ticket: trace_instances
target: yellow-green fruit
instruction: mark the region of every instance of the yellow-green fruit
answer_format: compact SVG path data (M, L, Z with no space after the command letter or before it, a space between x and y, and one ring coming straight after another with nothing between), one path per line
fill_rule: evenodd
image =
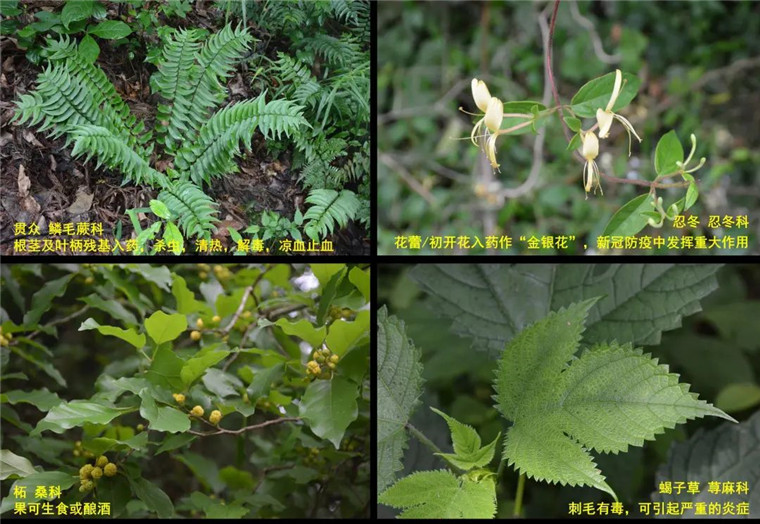
M191 339L194 341L199 341L201 338L201 333L198 331L192 331L190 335Z
M320 363L324 363L325 362L325 358L323 355L319 354L319 355L315 357L315 360Z
M103 473L103 472L102 468L98 467L94 467L91 472L90 474L93 479L97 479L102 477Z
M89 451L85 451L84 454L85 457L90 458L94 457L94 455L93 453Z
M176 393L172 395L175 400L178 404L183 404L185 400L185 396L182 394L176 394Z
M143 431L145 428L146 427L142 424L138 424L136 427L137 431Z
M200 279L205 280L208 276L209 275L205 272L200 272L198 275Z
M107 457L105 456L99 456L96 461L96 466L101 467L101 468L105 466L109 462Z
M203 319L199 318L196 320L196 325L198 328L199 329L203 329L204 325Z
M252 315L251 311L245 311L242 315L243 318L247 319L251 317Z
M86 491L90 490L94 487L94 483L90 480L82 480L81 484L80 491Z
M221 321L221 317L217 315L216 315L212 317L212 322L217 323L219 323Z
M78 440L78 441L75 442L75 448L81 448L82 442Z
M339 360L339 356L337 355L332 355L329 360L333 363L337 363Z
M330 369L334 370L336 366L337 365L333 362L328 362L327 365Z
M80 478L84 480L90 477L90 474L93 469L93 466L89 464L85 464L79 471L80 475Z
M94 279L92 276L88 276L85 280L85 284L90 285L94 283Z
M202 407L198 405L197 405L192 408L191 413L193 415L198 417L202 417L204 413L204 411Z
M76 449L73 452L73 456L78 457L82 454L81 453L80 450Z
M221 411L217 410L213 410L210 415L209 418L209 422L210 422L215 425L218 424L222 417Z
M113 463L107 463L104 468L104 474L109 477L112 477L116 475L117 471L117 466Z

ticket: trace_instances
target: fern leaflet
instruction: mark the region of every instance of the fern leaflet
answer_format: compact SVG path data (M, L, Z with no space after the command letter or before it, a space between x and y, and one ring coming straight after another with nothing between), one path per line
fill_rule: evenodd
M354 192L347 190L337 191L326 189L319 189L311 191L305 202L313 204L304 215L304 220L308 221L304 228L305 233L315 241L320 237L325 237L328 232L332 233L336 223L341 227L345 227L349 221L355 217L360 207L360 203Z

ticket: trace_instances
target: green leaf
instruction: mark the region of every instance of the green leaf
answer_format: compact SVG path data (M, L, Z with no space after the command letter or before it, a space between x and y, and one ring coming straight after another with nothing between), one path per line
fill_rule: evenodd
M581 127L581 120L577 118L573 117L565 117L565 121L567 124L570 130L574 132L574 133L578 133Z
M222 398L230 396L238 396L243 384L238 378L221 370L213 368L208 368L202 379L203 383L208 390Z
M431 407L431 410L444 418L449 426L454 450L454 454L435 453L441 456L457 467L466 471L475 468L479 468L487 465L493 458L496 444L501 436L500 434L495 438L493 442L481 448L481 439L475 429L468 425L461 423L455 419L436 409Z
M364 310L358 312L354 321L347 321L343 319L339 319L330 324L325 343L332 352L342 357L347 351L365 339L369 338L370 311Z
M348 273L349 280L362 294L365 300L370 301L370 269L364 270L354 266Z
M576 133L571 139L566 148L567 151L571 151L577 149L581 146L581 140L580 133Z
M4 496L0 505L0 513L4 513L12 509L18 503L29 503L29 499L35 492L37 486L60 486L62 492L70 488L79 478L75 475L61 471L48 471L46 472L36 472L15 481L10 487L7 496ZM44 500L53 500L56 495L51 495L52 491L48 491L48 496L34 499L37 502ZM15 493L26 493L25 497L16 497Z
M249 396L250 401L253 402L260 397L263 397L268 395L273 383L278 382L284 372L284 365L282 362L271 367L258 370L254 373L253 379L251 380L250 385L246 390Z
M140 500L144 502L149 511L157 513L159 518L171 518L174 514L174 508L171 500L166 493L153 483L145 479L140 477L136 478L129 478L130 484L134 493Z
M171 341L175 339L188 328L186 316L182 314L173 314L169 315L159 310L154 313L145 320L145 327L148 334L154 341L156 345Z
M89 318L80 324L79 331L96 329L102 334L117 337L129 343L139 350L144 347L146 342L146 338L144 334L136 332L134 328L124 329L112 326L102 326L96 322L93 318Z
M615 79L615 73L613 72L590 81L580 88L571 101L571 109L577 115L584 118L596 118L596 110L600 108L604 110L609 102L613 90ZM641 82L637 77L629 73L623 73L623 87L612 109L613 113L629 104L636 96Z
M145 376L149 382L157 386L164 387L173 391L181 391L184 386L181 376L181 371L184 365L184 361L176 355L173 351L166 347L162 346L157 349L153 357L150 369L146 372Z
M140 408L140 415L144 418L149 421L151 430L156 431L163 431L171 433L181 433L190 429L191 423L188 415L176 409L169 407L159 407L157 406L150 390L146 388L139 393L142 400Z
M656 474L654 486L659 486L660 482L682 479L699 482L700 492L692 495L684 490L679 496L674 489L672 494L659 493L657 488L652 495L653 502L661 502L665 504L691 502L694 508L698 502L708 506L715 503L719 505L745 503L749 505L749 517L760 518L760 488L756 481L760 476L760 411L757 411L748 419L737 425L726 423L707 431L700 429L686 442L677 443L669 450L667 463L661 465ZM735 481L748 481L749 493L713 494L708 491L708 483L737 482Z
M385 306L377 311L377 435L378 492L394 481L395 472L402 469L401 459L407 444L407 434L404 428L418 403L422 382L421 352L411 342L407 336L404 323L394 316L388 317L387 310Z
M405 510L398 517L403 518L437 518L441 519L458 518L493 518L496 511L496 502L495 485L493 479L489 478L476 482L464 476L458 477L447 471L440 470L414 473L400 480L379 495L377 502L396 508Z
M160 218L167 220L171 219L171 213L166 205L162 202L158 200L152 199L149 203L150 208L153 213Z
M682 177L689 182L689 184L685 198L685 203L683 209L680 211L684 211L690 209L696 202L698 198L699 194L699 190L694 178L691 174L687 173L683 173Z
M678 375L669 373L667 368L629 344L597 344L574 359L588 313L598 299L590 299L559 310L521 331L507 346L502 356L494 385L498 410L514 424L507 432L504 445L504 458L519 471L537 480L572 485L589 485L617 497L593 461L589 451L612 452L626 451L629 445L640 446L666 429L693 418L715 416L733 420L730 416L689 392L688 384L678 384Z
M310 266L312 272L317 278L323 288L328 284L333 276L345 268L345 264L330 263L326 264L314 264Z
M167 222L165 225L165 229L163 239L168 246L170 242L173 242L172 251L175 255L180 255L183 251L184 238L178 227L172 222Z
M502 122L501 129L507 129L526 122L536 118L535 113L546 110L546 107L539 103L531 101L517 101L515 102L507 102L503 104L504 113L522 113L532 115L527 118L513 117L504 117ZM519 135L529 133L533 130L531 126L527 126L517 130L511 131L509 135Z
M675 162L684 162L684 152L681 144L674 130L671 130L660 139L656 147L655 156L655 171L661 176L675 172L680 169Z
M59 297L63 295L69 282L78 274L72 273L61 278L46 282L32 297L31 308L24 314L24 324L30 325L34 325L38 323L44 313L51 310L50 306L54 298Z
M123 38L132 33L131 28L126 23L119 21L109 21L100 22L95 28L89 30L89 33L105 39L118 39Z
M96 41L87 33L82 39L79 45L79 53L88 63L93 64L99 56L100 49Z
M137 325L137 318L120 303L112 300L106 300L97 295L93 294L84 297L80 297L79 300L92 307L106 312L114 318L121 321L127 325Z
M76 21L87 19L93 14L94 4L93 0L75 0L77 1L68 0L62 10L60 19L66 28L68 28L70 23Z
M471 337L475 348L489 352L493 356L500 354L506 342L527 325L547 315L549 311L592 297L603 297L594 307L583 340L588 344L608 340L646 345L659 344L661 333L680 326L682 317L700 311L699 300L718 287L714 275L721 266L717 264L641 264L550 265L538 264L508 266L497 264L426 264L417 266L410 274L432 296L431 307L452 320L451 330L457 335Z
M156 455L182 447L192 442L198 437L189 433L183 433L175 435L168 435L160 446L156 449L155 454Z
M753 352L760 348L760 322L754 321L760 317L760 300L742 300L737 302L713 306L702 315L718 332L722 338L734 342L737 347Z
M0 394L0 402L13 404L22 403L28 403L33 405L41 411L46 412L58 405L62 402L56 393L51 392L46 388L29 391L13 390Z
M729 413L733 413L742 411L760 404L760 386L754 383L740 383L736 384L730 384L722 389L718 395L715 402L717 407Z
M632 236L640 232L643 228L647 226L647 217L642 215L641 213L652 210L650 194L646 193L636 197L617 210L608 223L602 234L604 236Z
M328 380L315 380L307 387L300 404L299 409L300 416L306 421L314 434L332 442L336 449L338 449L346 429L351 422L356 419L358 414L357 399L359 392L356 384L338 376Z
M24 457L15 454L11 451L3 448L0 452L0 480L4 480L13 475L16 475L23 478L24 477L34 474L36 471L30 461Z
M50 430L56 433L62 433L68 429L84 425L85 423L106 424L120 415L133 411L132 407L119 409L94 402L83 400L74 400L69 402L60 404L52 408L47 414L37 425L29 436L35 436L46 430Z
M206 303L196 299L194 293L190 291L184 278L174 273L172 275L172 293L177 301L177 312L186 315L192 313L200 312L205 315L212 315L212 310Z
M188 390L191 384L205 373L207 369L224 359L231 352L226 350L216 350L190 359L185 362L180 373L181 378L185 386Z
M244 489L248 491L252 491L255 485L254 480L250 472L238 469L232 466L228 466L219 470L219 478L231 489Z
M307 342L314 348L320 347L325 338L326 330L325 325L317 328L308 320L302 318L295 322L292 322L285 318L280 318L275 322L286 334L296 336Z

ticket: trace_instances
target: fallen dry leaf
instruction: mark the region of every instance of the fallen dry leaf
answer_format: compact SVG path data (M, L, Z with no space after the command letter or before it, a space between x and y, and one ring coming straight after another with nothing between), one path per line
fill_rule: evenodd
M22 165L20 165L17 180L18 184L19 196L24 197L28 196L31 183L30 179L25 173L25 167Z
M90 210L94 196L94 194L89 194L85 191L88 189L84 186L80 186L77 190L75 201L68 207L67 211L73 216L84 213Z
M28 142L32 144L37 147L42 148L43 146L36 138L32 132L26 129L23 133L23 138Z

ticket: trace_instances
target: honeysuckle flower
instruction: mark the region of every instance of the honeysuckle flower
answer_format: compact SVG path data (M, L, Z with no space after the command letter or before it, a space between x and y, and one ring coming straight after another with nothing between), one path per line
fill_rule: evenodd
M471 85L473 98L478 108L485 113L487 110L491 97L490 93L485 83L481 80L473 78Z
M581 153L586 162L584 166L583 180L586 193L590 191L592 187L598 188L603 193L601 189L599 169L594 159L598 156L599 148L599 142L597 137L593 131L585 132L581 131L582 147Z
M608 138L610 128L614 119L620 121L627 131L629 139L629 157L631 153L631 133L641 142L642 139L637 135L631 123L624 117L611 111L622 89L622 73L618 68L616 71L615 81L611 97L605 109L598 108L596 115L599 128L599 138Z
M484 115L475 125L471 133L471 140L474 145L479 146L475 138L479 135L480 131L483 126L487 129L484 150L492 167L498 168L500 164L496 163L495 142L503 120L503 105L502 101L495 97L490 96L488 89L484 82L477 79L473 79L471 84L472 88L473 98L476 104L480 110L484 111Z

